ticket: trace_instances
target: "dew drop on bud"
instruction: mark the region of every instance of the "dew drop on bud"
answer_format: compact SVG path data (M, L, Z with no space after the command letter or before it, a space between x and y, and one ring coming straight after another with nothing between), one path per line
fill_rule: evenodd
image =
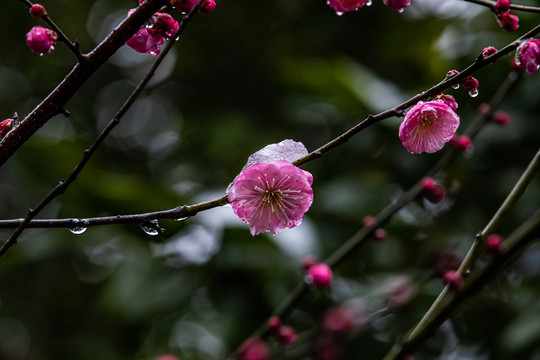
M141 229L148 235L154 236L160 234L160 230L157 219L153 219L141 224L140 225Z
M478 96L479 93L477 89L475 89L470 91L469 92L469 96L474 97Z
M455 89L459 89L460 85L461 84L456 84L451 86L453 87L451 88Z
M337 12L335 13L339 16L341 16L345 13L341 12L337 11L339 12Z
M403 13L404 12L404 8L402 8L398 10L399 13Z
M372 4L372 0L368 0L365 4L365 6L371 6Z
M71 221L72 225L69 229L70 232L74 234L79 235L85 233L88 227L88 220L83 220L75 219Z

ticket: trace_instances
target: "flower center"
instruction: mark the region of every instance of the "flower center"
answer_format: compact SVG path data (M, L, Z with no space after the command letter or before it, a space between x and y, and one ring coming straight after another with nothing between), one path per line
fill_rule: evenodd
M422 131L430 129L435 123L437 119L437 112L435 109L431 108L427 108L421 111L421 116L419 122L419 129Z

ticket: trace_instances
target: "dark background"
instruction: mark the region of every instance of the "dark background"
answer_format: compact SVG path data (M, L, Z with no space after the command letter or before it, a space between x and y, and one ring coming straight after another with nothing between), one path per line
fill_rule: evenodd
M466 68L487 45L501 48L538 24L538 15L520 13L520 28L514 33L502 32L490 10L460 1L416 1L402 14L384 7L382 1L340 17L323 0L271 1L221 0L212 14L196 16L145 92L66 193L54 201L40 216L78 218L157 211L220 197L253 151L288 138L303 142L311 152L371 114L388 109L441 81L448 70ZM253 238L228 207L210 210L185 221L160 221L166 232L152 238L135 225L120 225L91 228L80 236L63 229L29 229L0 261L0 359L61 359L151 359L168 352L186 359L215 359L227 355L260 325L303 277L298 265L304 255L314 253L323 260L360 228L364 215L377 213L424 175L442 154L410 155L396 137L400 120L392 118L370 127L342 146L303 167L314 175L315 200L302 225L277 236L265 234ZM371 242L349 256L337 270L331 289L312 294L284 320L303 335L291 358L309 358L301 345L308 342L326 307L357 299L373 310L380 306L386 280L404 274L419 288L416 298L401 310L346 338L345 359L381 359L398 335L414 324L443 287L440 280L432 277L432 258L445 249L464 256L476 233L486 225L539 146L539 76L526 75L501 105L513 118L506 128L489 124L474 142L474 154L458 158L438 180L449 190L447 200L437 206L418 199L402 210L385 227L389 237L383 242ZM86 83L67 105L71 117L55 116L0 169L0 216L5 219L21 217L71 171L89 145L121 105L154 59L124 47ZM463 306L417 354L416 359L540 359L540 327L539 248L534 245L520 261L493 285ZM0 121L17 111L22 119L61 81L76 61L63 44L57 44L55 53L38 56L26 47L24 34L41 21L29 17L27 7L14 0L4 0L0 3L2 46L0 53ZM51 0L41 3L69 37L80 41L82 51L90 51L126 14L136 1ZM474 119L478 105L490 99L509 72L510 56L474 74L480 83L479 96L473 99L462 89L447 91L458 100L462 131ZM496 231L506 236L539 207L540 189L538 177ZM1 230L2 242L12 232Z

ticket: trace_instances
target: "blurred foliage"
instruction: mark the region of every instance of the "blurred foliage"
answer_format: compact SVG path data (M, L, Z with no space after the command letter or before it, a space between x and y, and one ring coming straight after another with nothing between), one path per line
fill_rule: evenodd
M488 9L460 1L416 0L403 14L387 9L381 1L339 18L324 1L273 1L221 0L212 14L196 16L145 92L68 191L46 209L41 217L87 217L156 211L220 197L253 151L290 137L314 150L371 114L384 110L439 82L448 70L466 68L487 45L501 48L537 24L539 15L520 14L520 29L514 33L502 32ZM390 119L373 126L305 168L314 174L315 202L301 226L276 236L260 235L254 239L229 208L213 209L184 221L161 221L166 233L152 238L133 225L92 228L78 236L64 229L27 229L18 244L0 259L0 360L104 359L154 359L158 354L173 353L184 359L217 359L231 352L262 323L302 277L299 265L302 256L313 253L323 260L360 228L364 215L377 213L416 181L441 155L411 155L403 149L397 136L399 119ZM439 180L449 189L448 200L436 206L417 199L386 224L387 241L369 243L353 254L336 270L336 280L330 290L311 294L284 320L304 335L312 334L326 308L356 298L373 311L384 304L384 283L396 275L406 275L419 287L415 300L345 340L345 359L380 359L399 335L418 320L443 286L433 275L433 260L439 252L451 250L462 257L476 234L488 222L539 146L540 76L526 75L501 106L513 116L511 124L503 128L489 124L475 141L474 155L457 159ZM84 151L117 110L154 59L123 47L69 102L70 117L54 117L0 171L1 218L20 218L72 170ZM539 247L534 247L503 277L461 308L417 354L416 359L540 359ZM27 49L23 35L39 21L31 18L22 4L14 0L2 0L0 29L5 44L0 57L0 108L4 119L17 112L22 119L61 81L76 61L61 43L54 54L40 57ZM44 0L48 12L71 38L80 40L82 51L90 51L125 15L137 1ZM489 100L509 72L509 57L475 73L480 83L480 96L471 99L463 89L447 91L458 100L463 129L474 119L478 104ZM497 231L506 236L539 207L540 189L538 176ZM290 350L302 352L309 335ZM11 232L1 231L3 242Z

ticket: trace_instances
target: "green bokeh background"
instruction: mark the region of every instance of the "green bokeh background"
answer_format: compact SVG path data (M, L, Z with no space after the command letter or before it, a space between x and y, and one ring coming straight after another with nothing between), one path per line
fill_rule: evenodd
M212 14L196 16L145 92L66 193L54 201L40 217L89 217L157 211L220 197L253 151L290 137L313 151L371 114L385 110L438 83L449 69L465 69L487 45L501 48L538 24L538 15L520 13L520 28L514 33L501 32L490 10L460 1L417 0L402 14L387 8L379 0L357 12L337 16L324 1L273 1L221 0ZM315 200L302 225L277 236L261 235L254 238L228 207L210 210L185 221L161 221L166 233L150 237L137 226L121 225L91 228L80 236L63 229L29 229L0 261L0 360L93 359L152 359L167 352L185 359L217 359L230 353L269 315L303 277L298 265L303 256L313 253L323 260L360 228L364 215L377 213L422 176L442 154L412 155L405 151L397 136L400 119L388 119L365 130L343 145L303 167L314 175ZM357 299L373 310L381 304L386 280L406 274L418 287L418 295L411 303L345 339L344 359L381 359L398 335L412 326L443 287L439 279L433 278L430 265L435 254L446 249L463 256L477 232L485 226L540 145L540 77L526 75L501 106L512 115L512 123L504 128L489 124L475 141L473 156L460 157L438 180L448 188L448 199L437 207L420 199L407 206L385 226L388 236L385 242L369 242L336 269L336 280L329 290L311 293L284 321L303 335L290 358L311 358L302 348L310 339L326 307ZM84 151L134 88L154 58L124 47L84 85L68 104L71 117L55 116L0 169L1 218L20 218L72 170ZM493 285L463 306L423 348L416 359L540 359L539 247L535 246ZM24 34L40 21L29 17L26 7L14 0L1 1L3 48L0 53L0 117L6 118L17 112L22 119L60 82L74 64L74 56L59 43L54 54L40 57L26 47ZM90 51L125 15L137 1L48 0L42 3L68 36L80 41L82 51ZM475 74L480 83L480 95L473 99L462 89L447 91L458 100L463 130L474 119L478 105L490 99L509 72L509 56ZM506 236L539 207L540 181L537 177L497 231ZM0 233L3 242L12 232L3 229ZM526 4L540 6L537 0Z

